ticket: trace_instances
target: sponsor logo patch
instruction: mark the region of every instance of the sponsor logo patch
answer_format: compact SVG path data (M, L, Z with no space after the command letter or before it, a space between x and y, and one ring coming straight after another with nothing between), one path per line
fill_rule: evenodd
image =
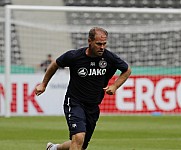
M78 74L80 77L84 77L87 76L88 72L89 71L85 68L79 68L78 70Z

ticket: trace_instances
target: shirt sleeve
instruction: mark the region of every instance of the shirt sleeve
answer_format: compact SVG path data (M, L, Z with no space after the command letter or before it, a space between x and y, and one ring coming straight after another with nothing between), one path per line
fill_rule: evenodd
M57 62L58 66L63 68L66 67L70 67L72 59L73 59L73 51L70 51L66 52L56 59L56 64Z
M111 56L112 60L113 64L114 63L115 68L116 68L122 72L122 73L127 71L128 69L128 64L123 60L115 54L114 53L110 53L112 54L112 58Z

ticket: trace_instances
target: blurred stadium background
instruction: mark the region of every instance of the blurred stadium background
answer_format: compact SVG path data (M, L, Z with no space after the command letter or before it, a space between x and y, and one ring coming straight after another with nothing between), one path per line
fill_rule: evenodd
M166 13L158 12L160 13L128 13L124 12L118 13L113 11L105 13L96 11L94 12L59 11L13 10L12 13L11 36L11 74L43 74L43 69L38 65L45 59L47 54L51 53L54 59L64 52L70 49L75 49L87 45L87 33L92 26L101 26L106 28L109 33L109 37L108 48L125 60L132 66L132 78L135 80L142 77L151 80L154 87L161 79L171 79L175 82L169 87L169 82L165 86L161 95L163 98L163 107L169 107L165 112L171 113L175 112L180 114L181 100L178 93L180 93L181 69L181 13L171 13L171 11ZM6 5L23 5L56 6L86 6L94 8L95 7L112 7L112 9L121 7L126 8L154 8L158 9L162 8L170 10L179 10L181 7L181 0L94 0L79 0L52 0L29 1L19 0L1 0L0 5L0 73L4 76L5 54L5 42L4 38L5 34L5 15L4 10ZM146 112L161 112L158 107L147 109L149 101L142 101L143 109L137 109L137 111L132 111L118 110L115 107L115 97L106 96L101 107L102 112L109 113L115 113L113 112L124 113L129 112L133 113ZM135 89L132 96L128 96L127 101L131 102L135 101L135 94L136 88L130 85L126 88ZM142 89L143 93L147 90L143 84ZM157 97L153 97L155 105ZM168 102L170 101L174 102L172 104ZM167 92L165 91L172 91L172 93ZM170 107L168 106L174 104L175 105ZM1 95L4 95L1 90Z

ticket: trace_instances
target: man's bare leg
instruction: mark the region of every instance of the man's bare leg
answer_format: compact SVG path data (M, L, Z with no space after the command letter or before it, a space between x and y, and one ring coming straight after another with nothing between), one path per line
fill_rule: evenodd
M57 144L57 150L69 150L71 142L71 140L69 141L67 141L61 144ZM82 148L82 150L86 150L84 149Z
M57 150L69 150L71 142L71 140L67 141L61 144L57 144Z
M68 150L82 150L82 146L84 142L85 132L80 132L82 133L78 133L72 136L71 144L70 145L70 149Z
M83 131L82 133L78 133L72 136L72 140L67 141L61 144L56 144L57 146L57 150L84 150L82 147L84 140L85 134Z

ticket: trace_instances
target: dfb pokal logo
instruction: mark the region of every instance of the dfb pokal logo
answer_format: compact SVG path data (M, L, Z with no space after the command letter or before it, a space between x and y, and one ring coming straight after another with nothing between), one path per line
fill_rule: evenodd
M99 67L102 68L106 68L107 64L108 63L104 60L100 60L99 63Z

